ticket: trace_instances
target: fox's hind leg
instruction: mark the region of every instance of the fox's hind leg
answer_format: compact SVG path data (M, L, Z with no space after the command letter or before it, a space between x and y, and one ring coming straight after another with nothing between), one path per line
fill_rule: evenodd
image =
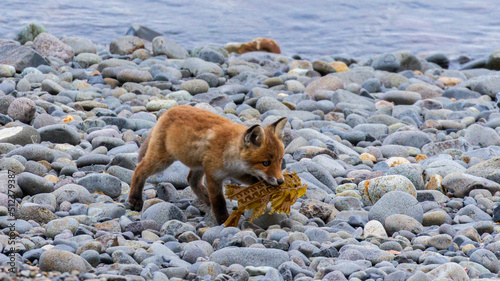
M188 182L191 188L197 197L204 203L208 206L211 206L210 201L207 189L204 183L203 182L204 172L203 168L197 169L192 168L189 172L187 179Z
M141 147L139 158L140 161L134 172L131 183L131 187L128 199L129 204L131 209L138 211L141 211L143 206L143 198L142 196L144 185L148 177L164 170L168 168L175 160L168 152L163 142L164 138L158 137L151 137L152 132L151 132Z
M229 216L228 211L226 205L226 201L223 192L223 186L222 188L223 181L214 177L214 176L206 170L207 191L208 190L212 211L219 225L225 222Z

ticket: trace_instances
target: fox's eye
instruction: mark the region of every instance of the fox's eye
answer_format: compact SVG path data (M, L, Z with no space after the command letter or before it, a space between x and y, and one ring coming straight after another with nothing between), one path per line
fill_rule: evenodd
M270 161L265 161L261 163L263 164L263 165L267 167L268 166L270 165Z

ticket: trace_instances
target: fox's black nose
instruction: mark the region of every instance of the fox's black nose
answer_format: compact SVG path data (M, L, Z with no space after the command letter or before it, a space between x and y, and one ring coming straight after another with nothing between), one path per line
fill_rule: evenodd
M278 179L277 181L278 185L280 185L284 183L284 179Z

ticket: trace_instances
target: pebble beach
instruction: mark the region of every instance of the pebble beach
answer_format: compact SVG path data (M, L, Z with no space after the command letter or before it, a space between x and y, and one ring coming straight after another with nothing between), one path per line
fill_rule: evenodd
M82 37L56 37L39 24L29 24L14 39L0 38L0 280L88 280L165 281L202 280L233 281L388 280L494 280L500 277L500 50L480 58L464 55L452 59L442 52L413 53L405 49L364 58L335 55L306 58L280 51L272 37L240 44L210 45L189 49L146 28L133 29L133 34L112 39L108 46ZM252 212L245 212L237 227L218 226L209 208L196 198L186 179L189 169L178 161L164 171L149 178L144 191L144 207L140 213L125 207L140 145L162 114L178 105L191 105L223 116L236 123L269 125L282 117L288 118L284 139L286 170L295 171L309 189L292 207L290 214L266 214L249 223ZM229 213L237 206L237 201L228 201Z

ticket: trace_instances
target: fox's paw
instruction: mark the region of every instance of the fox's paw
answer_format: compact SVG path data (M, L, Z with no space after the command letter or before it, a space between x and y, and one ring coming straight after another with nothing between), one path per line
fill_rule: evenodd
M140 198L138 199L133 197L129 197L127 203L126 202L126 207L132 210L140 212L142 210L143 206L143 202L142 198Z

